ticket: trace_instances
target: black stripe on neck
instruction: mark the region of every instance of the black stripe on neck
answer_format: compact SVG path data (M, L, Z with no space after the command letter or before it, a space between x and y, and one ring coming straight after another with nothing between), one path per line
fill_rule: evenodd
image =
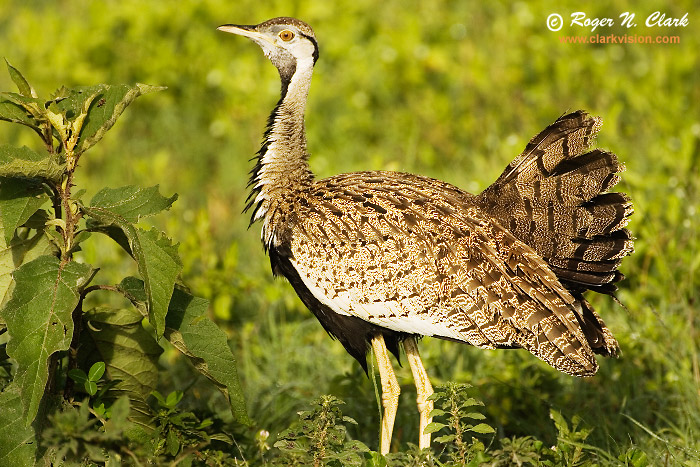
M315 64L319 57L319 50L318 43L314 37L306 35L302 33L301 34L301 35L310 41L314 46L314 50L313 54L314 64Z

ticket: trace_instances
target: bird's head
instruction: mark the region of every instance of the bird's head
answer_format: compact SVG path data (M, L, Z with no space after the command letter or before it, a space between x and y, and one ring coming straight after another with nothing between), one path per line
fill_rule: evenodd
M216 29L226 32L241 35L247 37L256 43L263 49L264 53L278 69L282 78L290 79L299 65L312 68L318 57L318 45L312 28L302 21L288 17L281 17L271 19L257 25L235 25L229 24L220 26Z

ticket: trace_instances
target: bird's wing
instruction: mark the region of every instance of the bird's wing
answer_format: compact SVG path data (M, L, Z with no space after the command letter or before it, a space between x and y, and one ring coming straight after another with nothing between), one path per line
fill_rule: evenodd
M291 260L305 286L322 303L337 313L356 317L396 331L454 339L485 348L522 346L561 371L578 375L594 374L598 367L578 321L576 302L547 265L532 249L512 236L508 231L469 203L470 195L446 184L421 177L385 172L365 172L338 176L316 182L312 194L295 204L305 207L296 223L294 213L289 218Z

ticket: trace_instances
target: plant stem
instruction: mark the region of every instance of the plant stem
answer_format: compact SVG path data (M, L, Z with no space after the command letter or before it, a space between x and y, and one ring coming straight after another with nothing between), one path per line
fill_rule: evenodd
M461 417L458 399L457 387L450 387L450 397L451 409L450 411L452 418L453 427L455 431L455 444L458 449L460 461L464 464L466 462L467 452L467 448L463 438L463 429L461 423Z
M75 228L79 218L71 209L71 191L73 176L73 172L68 170L66 177L58 188L58 192L61 204L65 217L65 227L62 232L64 243L64 248L61 259L64 261L72 261L72 255L71 250L72 248Z
M89 293L98 290L105 290L115 292L122 292L115 286L105 285L101 284L97 284L88 287L84 289L82 294L83 298L85 296Z
M322 464L325 457L325 453L327 433L330 424L329 415L331 408L330 400L324 399L321 402L320 424L320 429L318 435L318 441L316 445L316 451L314 455L314 467L320 467Z

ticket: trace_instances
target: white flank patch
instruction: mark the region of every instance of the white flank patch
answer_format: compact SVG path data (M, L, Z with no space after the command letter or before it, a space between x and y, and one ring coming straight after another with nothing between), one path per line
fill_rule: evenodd
M463 341L467 340L455 329L450 327L445 323L436 322L435 318L423 310L410 310L405 308L400 301L392 301L368 303L362 303L352 294L348 292L339 293L336 297L331 298L306 274L306 270L292 259L291 264L297 271L303 283L316 299L336 313L348 316L354 316L370 323L396 331L427 336L447 337Z

